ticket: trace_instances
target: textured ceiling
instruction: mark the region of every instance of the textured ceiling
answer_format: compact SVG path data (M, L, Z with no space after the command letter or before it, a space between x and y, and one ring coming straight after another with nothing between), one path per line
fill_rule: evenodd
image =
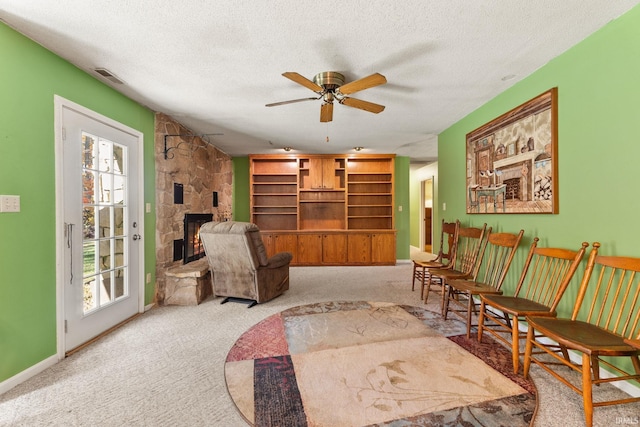
M362 152L391 153L411 157L413 162L437 159L437 134L478 107L640 2L636 0L484 0L327 1L172 0L140 1L123 0L0 0L0 20L145 106L170 115L199 134L223 133L207 137L213 144L232 156L282 151L285 146L307 153L347 153L357 146L366 147ZM312 91L281 76L285 71L295 71L310 79L320 71L339 71L349 82L379 71L389 83L355 93L352 97L387 106L379 115L336 104L332 123L319 123L321 100L310 101L267 108L268 103L315 96ZM108 69L125 83L120 85L109 82L92 71L99 66Z

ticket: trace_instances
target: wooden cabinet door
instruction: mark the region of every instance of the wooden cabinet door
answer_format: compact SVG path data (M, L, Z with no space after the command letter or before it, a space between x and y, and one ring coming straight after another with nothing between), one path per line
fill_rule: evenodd
M396 260L396 238L394 234L390 233L371 234L371 261L375 264L395 264Z
M323 183L323 189L335 189L335 161L332 157L327 159L322 159Z
M332 158L311 158L309 164L309 174L311 186L312 189L334 189L335 173L335 160Z
M322 261L322 234L299 234L297 242L297 263L302 264L319 265Z
M349 234L347 237L347 262L350 264L369 264L371 261L371 235L367 233Z
M274 234L274 247L275 253L283 252L284 251L292 253L293 257L291 263L293 264L297 262L297 234Z
M326 264L344 264L347 260L347 236L343 234L327 234L323 235L322 246L322 261Z

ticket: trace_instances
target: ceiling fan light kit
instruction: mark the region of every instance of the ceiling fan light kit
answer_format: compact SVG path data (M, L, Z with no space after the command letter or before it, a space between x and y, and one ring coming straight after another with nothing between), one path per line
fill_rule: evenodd
M373 87L387 83L386 77L378 73L345 84L345 78L343 74L333 71L327 71L316 74L312 81L295 72L286 72L281 75L317 93L319 97L304 98L267 104L265 106L270 107L312 100L323 99L321 107L320 116L320 122L328 122L332 121L333 115L333 104L334 100L341 104L373 113L379 113L383 111L385 107L381 105L349 97L347 95Z

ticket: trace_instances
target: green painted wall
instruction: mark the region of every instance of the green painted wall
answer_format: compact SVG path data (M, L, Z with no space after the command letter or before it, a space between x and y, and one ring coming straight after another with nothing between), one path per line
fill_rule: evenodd
M396 258L399 260L410 260L410 172L409 168L410 164L410 157L398 156L395 159L395 169L394 173L395 187L394 191L395 201L395 227L397 231L396 240ZM400 206L402 206L402 211L398 211Z
M232 159L233 163L233 189L232 212L233 220L237 221L250 222L250 167L249 158L245 156L246 157L236 157Z
M527 237L505 285L506 293L513 292L516 272L522 265L524 254L534 235L541 238L540 244L578 249L582 241L602 243L601 254L640 256L636 221L640 210L640 200L634 189L639 179L637 162L640 155L638 124L640 109L640 10L639 6L607 25L449 128L439 135L439 202L447 202L447 218L460 218L463 222L477 225L486 222L501 231L516 231L523 228ZM558 161L559 215L465 215L465 134L552 87L558 87ZM578 283L575 278L559 310L560 315L568 315Z
M154 118L151 111L128 99L72 65L1 23L0 24L0 131L0 194L21 195L21 213L0 213L0 271L2 275L0 286L0 383L56 353L56 280L55 220L54 107L54 93L138 130L144 133L145 188L145 201L155 207L155 175L153 158ZM153 212L145 215L145 271L155 275L155 217ZM146 301L150 302L154 290L153 281L146 289Z

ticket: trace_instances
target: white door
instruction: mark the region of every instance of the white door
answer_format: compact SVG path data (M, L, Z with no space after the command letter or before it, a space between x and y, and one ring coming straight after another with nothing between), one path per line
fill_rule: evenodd
M61 283L64 318L64 351L71 350L134 315L142 309L141 251L142 224L139 217L141 170L140 156L141 134L126 127L66 101L57 108L62 145L59 149L62 188L59 213L63 217L62 248L62 268L64 272Z

